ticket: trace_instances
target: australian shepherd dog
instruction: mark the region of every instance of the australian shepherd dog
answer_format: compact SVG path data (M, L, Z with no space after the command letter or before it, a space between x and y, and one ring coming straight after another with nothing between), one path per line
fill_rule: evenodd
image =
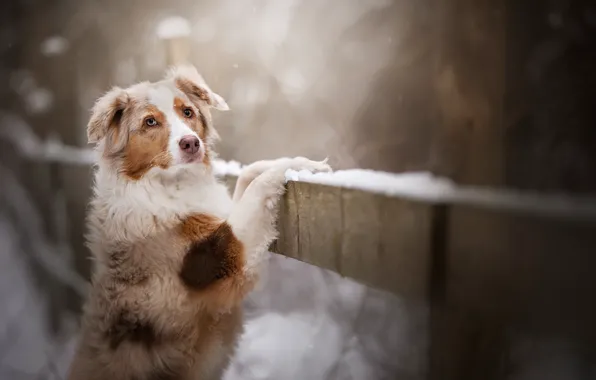
M301 157L256 162L242 169L232 196L212 172L213 144L219 138L212 121L211 110L229 110L225 100L210 89L193 66L180 66L170 70L162 81L137 83L127 89L113 88L95 103L88 126L88 142L95 144L98 158L94 178L94 193L88 212L88 244L93 256L92 289L84 308L80 343L69 373L69 380L208 380L221 378L234 352L237 341L243 330L241 301L255 285L269 245L276 236L277 205L285 187L286 170L331 171L326 161L314 161Z

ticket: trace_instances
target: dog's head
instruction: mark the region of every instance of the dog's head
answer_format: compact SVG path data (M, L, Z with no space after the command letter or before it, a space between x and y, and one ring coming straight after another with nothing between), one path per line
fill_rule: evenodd
M153 83L145 82L134 85L126 89L115 87L99 99L94 106L87 130L89 143L97 144L97 148L104 159L115 165L119 172L130 179L137 180L141 178L152 169L157 168L162 170L191 165L209 165L212 144L219 137L213 126L210 109L229 110L225 100L210 89L194 67L190 66L181 66L170 70L163 80Z

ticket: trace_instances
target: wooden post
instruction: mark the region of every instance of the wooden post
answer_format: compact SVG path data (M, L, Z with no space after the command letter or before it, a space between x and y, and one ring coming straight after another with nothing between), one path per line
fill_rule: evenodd
M172 17L164 20L158 25L157 32L158 37L164 41L167 58L167 65L170 66L186 63L189 61L190 53L190 43L189 39L190 31L190 25L188 21L181 17Z
M490 1L484 0L455 0L441 2L438 13L437 47L439 54L435 77L435 90L439 115L438 128L436 132L432 161L434 171L447 176L462 184L496 186L503 184L503 140L504 130L502 110L504 87L505 65L505 0Z
M438 124L431 162L434 172L451 178L462 185L501 186L504 182L504 124L503 117L506 35L506 0L454 0L440 2L438 11L437 46L439 51L435 75L435 89L438 111ZM497 222L490 224L490 235L486 232L483 225L465 224L468 230L464 230L459 219L454 222L451 207L448 215L439 215L446 231L436 231L441 239L435 247L433 257L433 288L431 307L430 379L495 379L502 346L503 331L498 324L504 321L497 316L492 317L478 311L463 298L467 290L459 286L458 278L453 276L453 270L465 265L453 258L459 258L459 250L467 249L465 234L481 237L483 232L491 241L486 243L492 251L502 252L505 224ZM486 246L477 245L469 249L486 249ZM455 239L458 243L463 241L462 245L450 244ZM472 252L479 255L483 252Z
M188 37L178 37L174 38L171 38L164 41L166 45L167 53L167 65L175 65L188 62L190 49L189 44Z

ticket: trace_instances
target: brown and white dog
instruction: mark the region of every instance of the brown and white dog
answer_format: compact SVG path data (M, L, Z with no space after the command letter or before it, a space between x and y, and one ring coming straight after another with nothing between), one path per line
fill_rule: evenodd
M94 195L88 215L88 243L94 259L92 290L84 310L81 339L69 376L69 380L165 380L220 379L227 365L242 329L241 301L256 283L259 268L269 245L276 236L275 223L277 203L284 189L286 170L330 171L328 164L300 157L258 162L243 168L232 198L224 185L218 182L211 169L212 147L217 135L212 123L210 109L228 110L226 102L208 87L193 66L173 68L162 81L140 83L126 89L114 88L96 102L88 127L88 140L96 145L99 157L95 174Z

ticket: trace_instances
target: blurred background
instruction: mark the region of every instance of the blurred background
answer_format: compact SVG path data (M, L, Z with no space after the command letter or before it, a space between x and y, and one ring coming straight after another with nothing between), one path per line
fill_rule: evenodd
M142 80L157 80L180 53L197 67L212 89L225 98L233 111L214 115L222 140L218 148L221 158L248 163L259 159L298 155L321 159L328 156L335 169L364 168L396 173L422 171L449 178L459 185L513 189L591 201L596 195L596 4L586 0L353 0L169 0L13 0L0 4L0 379L63 379L76 340L80 307L86 291L90 265L83 238L85 208L90 195L91 171L85 151L86 145L86 125L93 101L113 85L126 86ZM450 255L440 320L429 317L429 305L370 288L321 269L272 254L266 284L247 301L248 328L227 379L408 379L441 378L581 379L596 378L596 333L592 271L596 262L595 219L585 215L562 220L464 209L455 211L450 226Z

